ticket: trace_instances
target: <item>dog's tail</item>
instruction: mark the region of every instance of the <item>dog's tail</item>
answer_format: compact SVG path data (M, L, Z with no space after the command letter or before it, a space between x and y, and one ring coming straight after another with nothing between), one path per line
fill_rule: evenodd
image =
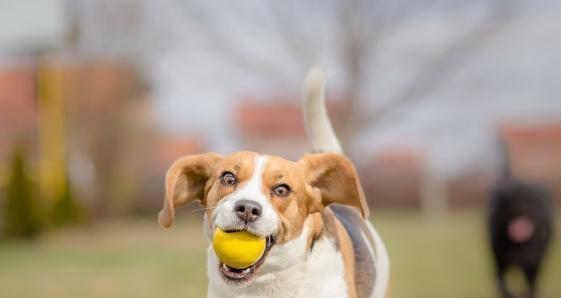
M307 133L311 143L313 152L324 152L343 153L341 146L334 132L326 110L325 101L325 77L323 72L319 67L314 67L309 72L306 78L303 96L303 107L304 121Z

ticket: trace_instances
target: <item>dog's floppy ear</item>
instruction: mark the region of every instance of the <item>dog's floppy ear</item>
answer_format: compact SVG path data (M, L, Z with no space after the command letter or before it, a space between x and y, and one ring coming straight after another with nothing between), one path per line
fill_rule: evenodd
M352 162L340 154L332 153L305 154L298 162L304 173L304 177L311 186L320 190L322 204L325 206L332 203L337 203L358 208L365 219L369 216L369 211L358 176Z
M204 189L207 181L216 163L222 157L214 153L207 153L205 154L186 156L178 159L171 165L167 172L165 180L165 196L163 209L159 212L159 222L162 227L168 228L172 225L174 218L175 208L182 206L193 201L200 201L204 206Z

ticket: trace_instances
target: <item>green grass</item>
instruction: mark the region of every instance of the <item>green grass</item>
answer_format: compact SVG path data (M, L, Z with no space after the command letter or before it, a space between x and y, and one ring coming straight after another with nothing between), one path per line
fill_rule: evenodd
M104 297L158 298L175 297L204 297L206 290L205 251L207 244L201 233L201 221L192 217L178 223L169 231L162 231L154 221L113 222L100 224L86 229L72 229L50 234L35 242L0 242L0 297L58 297ZM428 221L411 212L387 212L374 210L372 218L385 241L389 251L392 264L391 285L393 297L457 298L462 297L496 297L490 261L481 217L475 212L454 212L445 219ZM541 297L550 298L561 297L561 285L558 281L561 274L561 252L558 244L554 243L547 260L540 289Z

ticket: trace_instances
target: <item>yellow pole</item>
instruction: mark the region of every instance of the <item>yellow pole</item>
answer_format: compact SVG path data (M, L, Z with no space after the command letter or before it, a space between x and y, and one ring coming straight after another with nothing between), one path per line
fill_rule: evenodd
M62 73L59 65L55 64L53 60L46 60L40 59L37 68L37 86L39 129L39 183L41 195L47 201L52 202L66 187L65 133L64 126L64 108L62 88Z

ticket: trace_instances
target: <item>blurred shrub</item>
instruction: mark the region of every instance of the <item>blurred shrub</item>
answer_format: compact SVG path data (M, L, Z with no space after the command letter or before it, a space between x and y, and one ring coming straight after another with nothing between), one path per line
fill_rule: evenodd
M67 175L65 183L65 187L57 199L56 199L52 209L51 219L53 223L57 226L59 226L76 223L80 221L81 215L81 211L77 203L76 198L72 189Z
M34 184L26 174L26 160L24 152L20 148L16 148L13 154L10 167L9 178L5 196L6 200L4 208L4 234L9 237L13 237L34 238L39 235L42 229L40 216L38 211L37 198Z

